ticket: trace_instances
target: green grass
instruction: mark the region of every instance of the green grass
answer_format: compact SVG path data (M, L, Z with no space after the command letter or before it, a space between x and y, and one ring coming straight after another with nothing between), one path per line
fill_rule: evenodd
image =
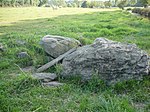
M81 8L63 8L56 10L51 9L53 8L39 7L23 7L19 8L0 8L0 24L3 25L11 25L12 21L13 22L15 23L20 21L23 20L30 20L44 18L48 18L57 17L62 15L66 15L81 14L93 12L106 11L111 11L118 10L117 8L113 9L91 9L85 8L87 9Z
M53 12L52 10L47 8L39 10L38 8L2 8L0 11L1 14L0 19L0 41L5 47L5 51L0 53L0 112L57 112L55 111L62 112L146 112L150 111L150 77L145 77L143 81L135 81L133 80L126 82L119 83L113 86L107 86L100 80L94 78L89 82L84 82L84 83L77 78L69 79L64 79L60 77L58 80L61 82L65 83L65 85L61 87L55 88L48 87L46 88L41 86L39 81L35 80L30 77L30 73L22 73L16 65L16 64L21 67L28 66L30 61L35 67L45 64L47 61L45 54L39 44L40 39L44 36L48 34L66 36L71 38L75 38L81 41L84 45L92 43L95 38L99 37L103 37L117 41L124 42L135 43L139 47L144 50L146 50L150 55L150 21L146 19L139 17L134 16L126 12L117 11L109 12L102 12L102 10L94 9L83 10L75 9L62 9ZM17 58L17 53L23 51L27 51L31 58L23 59L21 60ZM60 74L61 68L57 65L47 71L52 71ZM16 41L22 41L26 43L23 45L20 44ZM16 19L19 15L20 19ZM50 15L47 14L51 11ZM22 12L26 12L25 14ZM37 14L41 14L40 16ZM29 9L31 10L24 10ZM41 13L37 12L40 11Z

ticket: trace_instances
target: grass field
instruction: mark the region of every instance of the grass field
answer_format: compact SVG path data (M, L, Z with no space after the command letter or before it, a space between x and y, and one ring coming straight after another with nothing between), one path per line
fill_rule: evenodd
M92 12L105 11L111 11L118 10L117 8L113 9L114 10L110 9L91 9L79 8L81 9L77 8L63 8L56 10L52 10L52 8L45 8L37 7L39 8L35 7L29 7L25 8L24 7L20 8L0 8L0 25L7 25L13 22L17 22L21 20L27 20L31 19L30 20L34 19L47 18L57 17L63 15L67 15L80 14Z
M100 37L105 37L116 41L133 43L137 44L137 46L146 51L150 54L150 20L143 18L134 16L127 12L123 11L115 11L116 9L111 10L109 9L76 9L70 8L64 9L54 10L47 8L0 8L0 43L2 43L5 48L4 52L0 52L0 112L146 112L150 111L150 77L145 77L143 81L135 81L133 80L126 82L119 83L113 86L107 86L101 81L97 79L93 79L89 82L85 84L80 81L80 79L65 79L59 78L58 81L65 83L65 85L57 88L45 87L40 86L40 82L30 77L30 73L25 73L20 70L16 64L22 67L28 66L27 61L31 61L34 67L42 65L48 61L45 56L43 51L39 44L40 39L44 36L48 34L66 36L71 38L75 38L81 41L83 45L92 43L95 38ZM30 55L30 59L18 59L16 55L21 51L25 51ZM49 71L57 73L61 72L58 65L48 70ZM23 45L18 44L17 41L25 42L25 44Z

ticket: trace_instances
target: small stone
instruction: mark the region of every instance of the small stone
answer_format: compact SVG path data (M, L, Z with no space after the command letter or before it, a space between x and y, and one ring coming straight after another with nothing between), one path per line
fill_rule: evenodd
M29 66L21 69L25 72L34 72L35 71L35 67L33 66Z
M17 54L17 57L20 58L25 58L30 57L28 53L26 52L21 52Z
M44 82L48 82L56 79L57 77L57 75L53 73L36 73L32 75L33 77L40 80Z
M63 83L60 83L56 81L52 81L54 82L42 83L44 87L45 86L49 86L56 87L64 85Z

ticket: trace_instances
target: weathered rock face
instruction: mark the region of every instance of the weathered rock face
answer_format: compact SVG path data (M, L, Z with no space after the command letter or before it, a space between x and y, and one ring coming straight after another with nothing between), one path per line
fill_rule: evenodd
M51 57L56 58L62 54L63 54L69 50L74 47L76 47L80 45L80 42L77 40L70 38L59 36L47 35L43 37L40 43L43 47L46 53L47 52Z
M64 84L56 81L52 81L54 82L42 83L43 86L49 86L54 87L63 86Z
M57 77L57 75L53 73L36 73L32 74L33 77L40 80L44 82L49 82L55 80Z
M63 69L62 76L81 76L84 80L91 79L93 74L95 74L101 79L105 81L109 84L113 84L119 81L121 81L131 79L141 79L143 75L148 75L148 67L149 69L148 61L149 61L147 53L143 51L136 47L136 45L129 44L125 44L113 41L103 38L97 38L92 45L89 45L78 48L77 50L66 57L63 61L62 65Z

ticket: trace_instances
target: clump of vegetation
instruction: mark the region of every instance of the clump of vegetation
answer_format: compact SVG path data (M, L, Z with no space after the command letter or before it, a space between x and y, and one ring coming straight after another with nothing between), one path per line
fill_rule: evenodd
M132 8L128 8L125 10L130 11L132 10Z
M143 16L150 18L150 8L141 8L143 9L139 8L136 8L132 9L133 14L134 13L137 13Z
M135 8L131 10L133 11L131 12L136 13L140 13L141 9L139 8Z

